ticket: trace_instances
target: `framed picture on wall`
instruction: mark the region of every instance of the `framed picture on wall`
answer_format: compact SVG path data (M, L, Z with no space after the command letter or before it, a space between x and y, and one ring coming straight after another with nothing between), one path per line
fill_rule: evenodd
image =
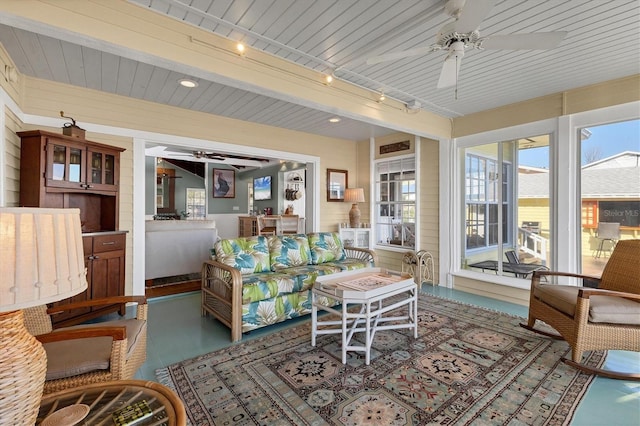
M348 170L327 169L327 179L326 183L327 187L327 201L334 202L340 202L344 201L344 196L346 187L348 183Z
M217 169L213 168L213 198L235 198L235 171L228 169Z

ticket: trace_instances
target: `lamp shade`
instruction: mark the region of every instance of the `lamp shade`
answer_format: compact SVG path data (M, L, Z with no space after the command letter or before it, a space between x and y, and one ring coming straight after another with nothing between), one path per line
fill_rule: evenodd
M363 188L348 188L345 190L344 201L345 202L358 203L363 202L365 201Z
M65 299L84 291L87 287L79 209L15 208L0 208L0 312L6 312L49 303Z

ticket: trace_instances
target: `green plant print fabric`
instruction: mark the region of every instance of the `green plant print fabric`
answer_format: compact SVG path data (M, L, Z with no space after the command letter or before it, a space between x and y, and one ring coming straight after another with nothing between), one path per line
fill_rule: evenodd
M272 298L284 294L296 293L302 289L302 282L297 276L284 273L277 273L269 272L263 273L250 274L243 276L242 296L243 304Z
M242 332L244 333L262 327L280 322L285 320L302 316L310 313L312 308L311 304L312 298L310 290L279 296L270 299L243 304L242 309ZM335 300L330 298L322 297L318 299L318 303L327 306L334 306L339 303Z
M296 235L294 236L278 236L269 238L269 244L271 259L271 270L276 271L286 268L311 264L311 254L307 237L306 235Z
M238 269L243 274L266 272L270 272L270 255L266 237L262 236L255 236L253 237L230 239L218 241L215 245L216 259L220 262Z
M311 254L312 264L321 264L334 261L341 261L345 259L346 255L343 244L338 233L322 232L318 233L313 233L308 236Z
M344 260L339 262L328 262L322 265L323 266L335 267L337 270L337 272L348 271L364 268L368 267L370 265L367 262L357 259L348 258Z

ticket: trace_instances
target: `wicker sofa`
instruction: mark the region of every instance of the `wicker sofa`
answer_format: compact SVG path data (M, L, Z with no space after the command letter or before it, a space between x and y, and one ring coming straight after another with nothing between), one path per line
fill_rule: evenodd
M221 240L214 245L213 259L204 263L202 271L202 315L210 314L230 328L232 341L239 341L245 332L307 314L311 312L311 289L317 277L343 271L374 266L377 260L375 252L365 249L344 247L337 233L322 232L318 233L291 235L259 236ZM335 300L324 300L327 305L337 304Z

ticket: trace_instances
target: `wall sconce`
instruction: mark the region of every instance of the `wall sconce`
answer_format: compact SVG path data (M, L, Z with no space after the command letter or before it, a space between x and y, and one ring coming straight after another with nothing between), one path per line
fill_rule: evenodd
M9 82L14 83L18 81L18 75L16 70L15 67L9 65L5 65L4 72L4 76L6 81Z

